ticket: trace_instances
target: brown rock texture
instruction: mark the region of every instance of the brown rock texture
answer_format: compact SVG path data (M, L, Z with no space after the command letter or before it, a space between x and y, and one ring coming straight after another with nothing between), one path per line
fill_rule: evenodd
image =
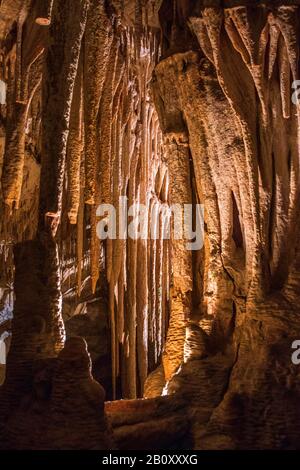
M203 391L202 379L194 380L196 370L212 373L218 362L217 357L210 364L212 351L222 348L224 357L233 354L228 382L224 381L223 395L200 435L198 427L195 433L196 446L202 448L265 448L298 447L299 437L298 416L296 404L298 393L298 371L291 361L291 346L293 339L298 336L296 280L298 252L297 241L298 185L298 107L291 103L291 82L298 78L298 7L295 2L254 2L221 2L196 2L197 6L187 1L184 10L177 1L177 12L192 41L192 50L183 51L178 33L167 35L163 59L155 70L155 86L159 105L165 104L159 115L170 116L174 124L174 104L160 98L173 86L176 99L176 122L184 122L187 129L199 197L204 203L209 248L204 252L209 258L204 264L204 298L201 325L207 326L208 317L213 316L209 340L212 349L209 358L200 361L191 357L171 381L169 387L184 388L179 382L185 377L189 388ZM282 415L283 401L287 409L284 419ZM221 382L220 376L216 381L216 391ZM188 364L195 364L188 373Z
M67 341L57 358L52 360L36 361L30 391L23 394L22 398L9 414L5 422L4 433L5 437L0 448L47 450L72 449L76 450L84 449L97 450L114 449L111 427L104 413L104 404L105 392L101 385L91 377L91 364L85 341L79 337L73 337ZM82 432L82 422L86 424L85 433Z
M2 449L226 449L300 449L299 366L292 363L292 342L300 338L299 105L295 99L299 77L300 2L283 0L64 0L22 1L1 0L0 11L0 332L13 332L6 366L0 369L0 440ZM196 204L203 206L203 247L189 251L186 238L163 237L168 222L175 225L174 206L192 205L193 228L197 220ZM144 205L147 210L142 224L134 224L134 219ZM107 235L115 230L116 237L98 237L101 226ZM129 207L129 228L124 228L123 217ZM104 383L110 401L105 402ZM111 223L114 212L117 217L115 226Z

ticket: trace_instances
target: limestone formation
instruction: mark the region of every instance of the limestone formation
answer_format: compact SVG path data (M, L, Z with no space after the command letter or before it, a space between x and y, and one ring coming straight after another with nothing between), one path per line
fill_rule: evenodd
M299 367L291 361L293 341L300 339L299 300L300 291L299 146L300 137L299 88L300 1L284 0L4 0L0 1L0 332L13 333L6 364L0 364L0 444L3 449L278 449L300 449ZM203 210L201 247L187 249L193 237L178 237L174 231L178 214L185 216L189 206L193 231ZM135 222L145 207L146 215Z

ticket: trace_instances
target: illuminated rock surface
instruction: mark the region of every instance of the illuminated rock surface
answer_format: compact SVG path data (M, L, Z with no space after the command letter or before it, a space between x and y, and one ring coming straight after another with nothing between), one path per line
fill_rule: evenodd
M0 78L6 85L5 104L0 104L0 332L13 332L6 367L0 366L0 404L0 445L5 449L229 449L250 448L290 449L300 448L299 367L291 363L292 342L300 337L299 107L292 102L293 82L299 79L300 1L192 0L85 0L23 1L2 0L0 7ZM149 209L146 229L150 235L151 211L158 214L155 227L158 238L99 240L97 233L97 206L110 203L119 211L120 196L128 196L128 206L141 203ZM172 204L203 204L204 208L204 247L196 251L187 251L184 240L163 240L164 217L168 215Z

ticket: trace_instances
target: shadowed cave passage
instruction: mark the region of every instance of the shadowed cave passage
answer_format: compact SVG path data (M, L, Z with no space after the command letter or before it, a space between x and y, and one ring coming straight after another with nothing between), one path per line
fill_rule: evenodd
M5 333L5 360L0 365L0 449L202 449L299 449L299 367L292 362L292 342L300 338L299 307L299 107L292 94L299 76L299 1L169 0L1 0L0 13L0 339ZM198 250L188 250L184 238L162 236L173 206L193 205L193 229L197 203L204 208L204 241ZM104 218L108 233L111 220L101 208L113 207L118 215L125 196L132 215L142 207L148 209L142 227L132 227L135 236L142 228L147 236L99 238L99 222ZM122 234L121 219L117 217L115 230Z

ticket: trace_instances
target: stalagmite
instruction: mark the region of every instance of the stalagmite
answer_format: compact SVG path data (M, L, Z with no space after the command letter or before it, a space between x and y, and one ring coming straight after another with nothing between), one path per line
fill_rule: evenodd
M55 357L62 348L64 343L64 327L61 315L61 300L59 261L57 246L49 235L42 234L38 240L22 243L15 248L16 270L16 276L15 281L17 301L15 307L13 325L14 334L8 361L8 373L4 388L1 392L1 407L5 405L3 412L7 414L10 410L30 388L32 379L32 363L47 358Z

